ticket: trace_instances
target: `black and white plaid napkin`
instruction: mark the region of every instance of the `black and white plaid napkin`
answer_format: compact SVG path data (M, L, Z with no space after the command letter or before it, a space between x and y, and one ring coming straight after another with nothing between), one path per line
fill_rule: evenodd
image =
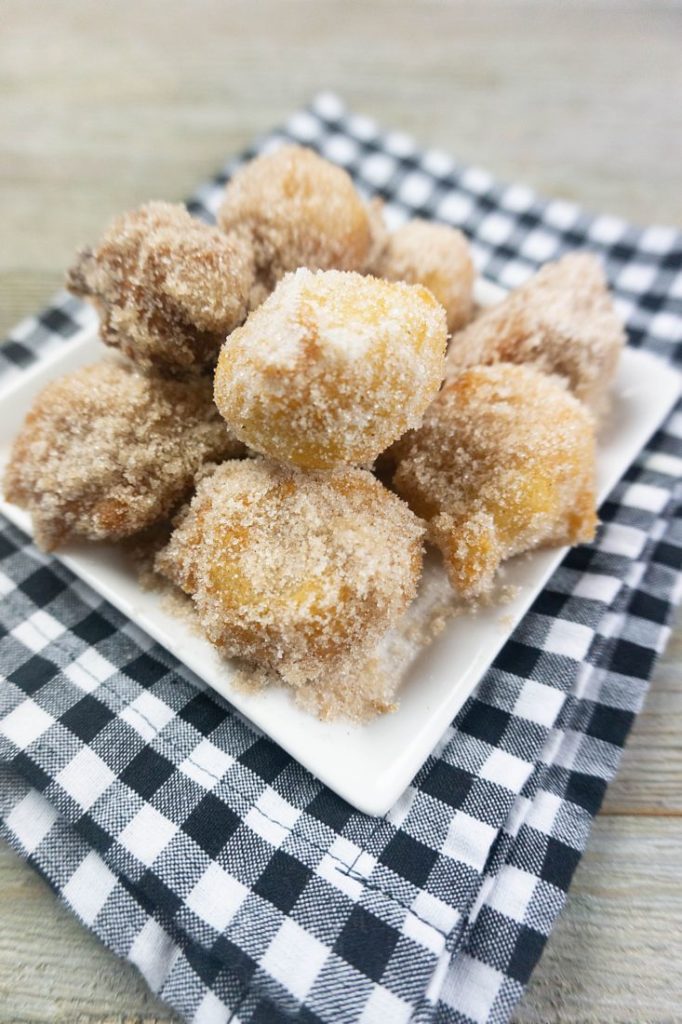
M0 692L0 809L2 834L50 883L69 907L114 951L137 965L153 990L190 1021L201 1022L371 1024L506 1022L551 931L634 717L641 705L656 656L667 641L669 613L681 594L682 533L677 502L682 465L682 416L678 410L657 434L604 505L598 541L570 553L405 794L385 817L375 819L356 812L245 721L172 657L5 521L0 527L0 664L7 679ZM462 227L472 240L480 272L506 286L516 286L542 263L571 248L588 247L603 256L633 343L672 361L682 360L682 235L669 228L636 229L613 217L590 217L566 201L543 202L524 186L499 184L484 170L457 165L444 153L419 150L411 139L347 112L337 98L326 94L244 155L251 156L287 138L302 142L349 169L363 193L383 195L392 221L419 214ZM64 346L91 314L74 299L61 294L49 309L19 326L0 350L3 378L19 373L51 347ZM192 212L210 219L235 161L189 201Z

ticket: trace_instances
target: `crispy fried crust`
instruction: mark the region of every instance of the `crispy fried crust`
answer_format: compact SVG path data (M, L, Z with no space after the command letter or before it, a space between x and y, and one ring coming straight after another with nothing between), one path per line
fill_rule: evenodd
M499 364L468 369L446 384L426 414L423 425L400 442L394 485L416 514L427 520L430 539L441 548L452 586L465 597L476 597L489 591L500 563L513 555L546 544L577 543L592 540L597 522L595 507L595 445L593 420L588 410L567 391L563 382L523 366Z
M421 570L422 526L402 501L384 489L368 472L353 467L325 473L301 472L260 458L222 464L213 475L203 481L166 547L157 557L157 568L192 596L208 638L227 654L241 656L280 673L295 687L358 663L413 598Z
M473 287L475 271L466 237L459 231L446 225L414 219L388 235L372 266L372 274L391 280L423 285L430 290L446 309L449 332L459 330L471 319L473 311Z
M113 220L96 249L82 251L67 276L67 285L73 293L91 300L101 317L101 338L144 367L179 375L189 372L202 372L212 367L225 336L245 318L254 277L252 254L247 242L223 234L190 216L183 206L160 202L153 202Z
M271 296L227 340L221 352L215 378L215 401L234 433L256 451L306 468L326 468L345 463L369 463L404 431L418 424L442 380L446 333L445 312L426 289L340 271L314 272L302 269L286 277Z
M210 381L202 379L188 382L149 378L114 360L88 366L48 384L36 399L15 442L5 478L5 498L31 511L37 541L49 551L77 534L94 540L118 539L135 533L171 514L191 488L196 473L206 461L237 456L244 448L227 430L212 401Z
M528 363L545 372L563 377L574 394L591 408L596 415L602 415L608 407L608 396L624 341L623 327L614 309L599 260L587 253L571 253L557 262L545 265L536 275L498 304L486 310L469 326L455 335L451 340L446 367L446 378L453 378L466 366L499 362Z
M258 280L261 286L255 293L251 308L255 308L258 298L272 289L285 273L304 267L316 269L364 270L372 241L370 216L346 172L308 149L293 145L287 145L269 154L258 157L240 168L227 185L223 203L218 213L218 223L223 230L244 239L253 249Z

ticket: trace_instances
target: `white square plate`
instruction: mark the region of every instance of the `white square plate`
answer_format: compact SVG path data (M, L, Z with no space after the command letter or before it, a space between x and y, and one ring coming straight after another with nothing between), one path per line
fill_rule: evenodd
M193 633L184 621L164 611L160 595L140 589L135 573L114 545L72 544L57 556L74 572L178 658L329 787L361 811L375 815L384 814L403 792L563 557L566 548L539 551L508 563L505 581L518 589L515 598L504 605L451 619L438 639L414 660L399 691L400 709L364 725L320 722L299 708L284 688L272 688L253 694L236 689L231 682L233 671L230 662L221 658L208 642ZM612 413L600 436L598 475L600 501L604 499L672 407L680 391L680 377L665 364L643 352L627 348L620 363ZM103 347L93 326L82 330L0 395L0 470L4 469L13 439L35 394L50 380L102 356ZM26 533L31 534L30 516L15 506L1 502L0 510ZM486 305L498 300L504 292L490 283L478 281L477 300Z

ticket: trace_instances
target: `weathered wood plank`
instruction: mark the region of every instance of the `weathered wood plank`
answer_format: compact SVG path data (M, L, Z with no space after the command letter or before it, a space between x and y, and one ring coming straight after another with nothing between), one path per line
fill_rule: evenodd
M664 655L658 663L645 705L636 722L624 753L619 773L607 792L602 811L602 815L682 816L682 614L677 614L674 630Z
M60 904L46 884L2 842L0 848L0 1022L18 1024L50 1021L56 1024L71 1024L75 1021L96 1022L134 1020L144 1024L175 1020L169 1010L153 998L136 969L115 957Z
M679 1020L682 1006L682 977L676 967L682 956L682 888L680 884L680 850L682 846L682 819L674 818L599 817L595 824L587 852L576 873L568 905L548 943L541 962L515 1016L516 1024L627 1024L633 1023L666 1024Z
M682 9L666 5L619 5L617 17L611 3L564 6L560 15L543 3L358 2L289 0L183 3L123 2L96 6L66 0L58 5L5 0L0 11L0 177L3 187L3 229L0 239L0 331L20 312L32 310L37 292L32 287L21 304L15 275L46 272L45 296L77 245L96 236L107 216L151 196L177 198L258 132L279 121L322 86L339 89L357 107L469 161L485 164L505 178L525 180L543 190L644 221L679 219L678 169L682 164L682 143L673 96L679 95L682 76L677 52Z

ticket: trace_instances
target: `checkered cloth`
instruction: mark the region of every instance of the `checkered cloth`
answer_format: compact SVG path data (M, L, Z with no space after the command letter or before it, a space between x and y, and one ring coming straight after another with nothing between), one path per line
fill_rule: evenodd
M0 663L6 676L0 699L0 795L3 834L107 946L139 967L152 989L189 1021L271 1024L281 1021L378 1024L410 1022L503 1022L509 1018L557 917L630 726L641 705L656 656L665 645L671 608L680 597L682 537L675 493L682 467L682 417L678 411L657 434L600 511L604 524L596 543L570 553L405 794L385 817L375 819L356 812L245 721L173 658L13 527L3 522L0 534ZM324 95L245 155L249 157L287 138L309 145L348 169L364 193L383 195L393 222L418 214L462 227L471 238L480 271L507 287L517 285L546 260L577 246L602 255L633 343L672 361L682 357L682 236L667 228L639 230L611 217L591 217L564 201L543 202L525 187L500 185L484 170L459 166L443 153L419 150L411 139L346 112L337 97ZM62 294L48 310L18 326L0 352L5 376L17 374L51 348L66 345L90 312ZM210 219L236 161L192 197L190 210Z

